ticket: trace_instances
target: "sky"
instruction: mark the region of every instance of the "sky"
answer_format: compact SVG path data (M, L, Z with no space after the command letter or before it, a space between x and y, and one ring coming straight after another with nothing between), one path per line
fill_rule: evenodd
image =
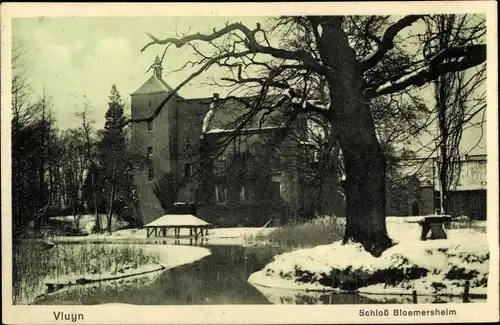
M130 103L130 94L138 88L150 77L151 71L146 73L157 55L163 55L163 46L153 46L141 53L141 48L150 41L147 32L161 38L189 31L210 32L215 27L222 27L227 19L233 19L255 26L256 21L263 20L257 17L231 18L191 17L181 18L167 17L160 18L13 18L13 39L18 39L22 42L26 52L24 61L28 79L36 95L40 95L44 91L52 100L56 117L61 128L75 127L78 123L75 113L81 110L86 100L92 108L94 118L98 123L98 128L103 123L111 86L115 84L126 104ZM168 51L163 63L164 80L174 88L190 74L189 69L175 73L168 72L179 68L192 57L184 51ZM188 98L205 97L213 95L214 89L197 85L203 79L198 79L195 84L184 87L179 93Z
M84 103L90 104L92 119L96 121L96 128L102 128L111 86L115 84L128 108L130 104L130 94L142 85L149 77L152 71L146 72L157 55L162 55L164 46L153 45L141 53L141 48L151 40L145 33L150 33L160 38L174 36L178 33L209 33L224 26L226 21L239 21L250 26L255 26L257 22L263 22L267 19L263 17L136 17L132 18L118 17L114 18L106 17L88 18L84 17L68 18L13 18L12 23L12 36L23 43L25 51L25 69L35 96L39 96L44 92L52 100L54 112L59 128L64 129L78 126L79 121L75 114L83 109ZM193 58L188 51L176 50L169 50L163 62L165 81L174 88L194 70L185 69L178 72L172 72ZM219 89L199 85L205 80L199 77L195 83L186 85L179 93L185 98L209 97L214 92L224 93ZM470 153L485 153L486 135L480 140L481 130L468 130L464 135L462 143L464 150L469 151L479 140L479 145ZM204 76L220 76L218 71L210 70ZM420 139L422 144L427 143L430 137Z

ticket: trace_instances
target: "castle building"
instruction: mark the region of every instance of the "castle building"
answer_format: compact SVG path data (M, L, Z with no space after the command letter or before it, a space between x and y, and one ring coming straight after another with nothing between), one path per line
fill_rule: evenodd
M303 162L297 154L304 150L304 138L297 132L289 132L284 136L283 114L284 106L262 109L254 114L249 114L248 106L243 104L246 98L223 100L216 94L209 98L186 99L175 93L164 105L159 115L150 122L133 123L131 139L133 151L143 159L136 169L134 177L139 204L139 212L144 225L166 214L175 213L189 213L218 226L262 226L268 221L282 222L298 211L303 184L298 168ZM152 67L153 72L149 79L131 95L131 114L133 119L148 117L174 90L163 80L161 63L158 57ZM285 127L300 130L300 121Z
M455 217L462 216L466 216L476 220L486 220L487 176L487 155L468 155L459 160L452 162L450 168L454 170L455 175L455 182L451 185L447 194L447 206L444 212ZM439 162L437 159L432 159L425 162L423 166L418 162L419 173L413 176L406 185L398 188L389 188L386 198L387 215L394 216L405 216L428 215L440 212L441 200L438 174Z

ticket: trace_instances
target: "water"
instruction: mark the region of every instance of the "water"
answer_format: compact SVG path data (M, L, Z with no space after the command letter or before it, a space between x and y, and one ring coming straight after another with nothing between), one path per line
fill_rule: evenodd
M373 299L355 294L339 294L304 292L255 287L247 282L248 277L254 272L261 269L272 260L273 255L281 253L283 249L271 246L255 247L203 245L211 250L212 254L193 263L184 265L165 271L152 281L145 278L111 283L101 283L91 286L79 287L47 297L35 304L52 305L71 305L80 304L91 305L107 303L121 303L143 305L196 305L219 304L362 304L385 303L411 303L411 297L403 296L386 296ZM431 297L429 302L450 302L436 300Z

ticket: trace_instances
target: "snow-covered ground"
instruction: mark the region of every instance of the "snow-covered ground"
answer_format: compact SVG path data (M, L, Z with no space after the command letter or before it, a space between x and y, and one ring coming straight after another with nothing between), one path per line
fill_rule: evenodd
M387 218L387 226L390 237L398 244L384 252L380 258L374 257L357 244L342 245L338 242L307 249L303 249L279 255L263 269L251 275L248 281L258 287L321 291L332 290L332 286L339 291L357 290L362 294L373 296L381 294L411 294L414 289L420 295L459 295L463 293L465 280L470 280L471 294L486 294L489 263L489 251L486 233L472 229L447 229L448 239L420 241L420 226L411 218Z
M116 268L112 267L108 270L90 273L86 272L83 273L79 271L68 274L53 276L55 275L45 277L36 288L36 294L31 296L33 297L44 294L45 289L45 284L49 284L55 291L60 292L69 289L74 285L91 283L99 281L114 281L120 279L124 279L124 281L129 281L139 277L143 279L146 278L148 282L153 280L164 271L182 265L192 263L211 254L209 249L201 247L174 245L165 245L127 244L128 248L133 245L133 248L141 250L144 255L152 257L147 264L139 265L130 264ZM118 247L122 244L108 244L108 249L112 246ZM98 263L98 261L89 260L89 263Z
M112 267L111 270L94 274L68 274L51 278L49 277L45 279L45 283L75 284L78 279L84 278L91 281L96 281L109 279L119 277L124 277L139 274L149 273L158 271L158 272L178 266L196 261L206 256L210 255L210 251L206 248L201 247L174 245L156 245L134 244L134 248L140 249L144 255L148 255L156 258L158 262L153 262L148 264L137 266L132 265L129 267L121 268L117 270ZM118 247L121 244L110 244ZM129 246L132 244L126 244Z

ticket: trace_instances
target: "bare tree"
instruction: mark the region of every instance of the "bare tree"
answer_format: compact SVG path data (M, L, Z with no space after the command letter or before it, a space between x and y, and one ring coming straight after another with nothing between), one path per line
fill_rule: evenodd
M12 146L12 184L13 206L13 232L15 237L22 232L34 211L25 203L33 199L29 190L29 177L34 176L32 171L33 167L28 166L32 156L30 151L36 149L32 146L28 146L23 142L27 136L33 134L36 127L34 124L35 106L32 101L30 85L25 72L25 64L24 57L26 53L23 43L15 39L12 42L12 58L11 62L12 70L11 96L12 122L11 130Z
M52 167L51 166L52 158L51 143L55 135L54 130L54 119L52 113L52 104L50 99L44 91L41 99L36 102L36 108L39 114L36 118L38 127L38 133L36 139L38 150L36 157L38 172L38 188L37 186L38 196L36 204L36 211L33 218L35 230L39 232L42 222L46 221L55 210L55 207L52 206L53 200Z
M69 129L62 133L59 146L61 161L62 163L58 167L61 171L61 177L59 181L61 190L62 202L61 206L66 210L69 208L73 216L76 229L79 229L80 219L84 212L84 200L83 193L85 177L89 174L90 170L87 160L86 147L86 140L83 132L79 129Z
M396 93L427 84L448 73L467 70L484 62L486 58L486 45L476 43L452 46L425 56L417 46L418 55L405 55L405 45L412 42L404 34L405 29L417 22L421 24L423 16L411 15L397 19L387 16L376 20L369 17L362 21L364 25L357 30L369 41L361 50L350 39L348 24L349 17L335 16L282 17L267 29L259 24L253 29L241 23L231 23L208 34L199 33L162 39L149 35L151 40L142 50L154 45L164 45L166 51L173 47L192 49L200 60L185 64L194 68L194 72L173 90L177 91L213 66L219 66L229 71L236 88L244 86L260 90L252 106L256 112L261 107L260 102L268 94L282 93L287 98L289 105L288 119L292 121L305 113L320 115L331 123L330 137L340 144L347 178L345 183L347 204L346 213L347 220L344 242L352 241L360 243L375 256L380 256L382 252L393 244L387 234L385 220L385 188L386 160L379 142L372 114L371 103L375 98ZM283 34L275 36L280 30L294 31L290 38L306 37L311 41L308 47L297 48L275 41L288 37ZM151 121L159 114L166 102L173 97L171 93L156 109L150 117L133 119L128 122ZM200 43L207 45L213 50L204 52L198 48ZM325 93L324 98L317 96L318 88Z
M85 147L85 158L88 170L89 170L88 177L90 180L90 188L96 221L94 231L99 232L102 230L98 204L97 189L98 166L96 154L94 149L95 141L92 136L93 132L92 125L94 121L89 120L88 116L89 108L86 104L83 111L76 114L81 118L81 123L80 130L83 135Z
M447 210L448 198L447 194L460 177L460 162L463 154L460 150L460 145L464 129L468 127L481 127L484 122L484 115L486 108L486 92L484 86L486 78L486 64L482 64L467 71L459 71L442 75L434 81L435 112L437 116L438 134L436 138L436 148L438 152L438 174L440 193L440 211L443 215ZM426 32L424 36L424 52L428 55L439 52L451 47L462 46L484 40L486 30L484 18L476 15L437 15L426 18Z

